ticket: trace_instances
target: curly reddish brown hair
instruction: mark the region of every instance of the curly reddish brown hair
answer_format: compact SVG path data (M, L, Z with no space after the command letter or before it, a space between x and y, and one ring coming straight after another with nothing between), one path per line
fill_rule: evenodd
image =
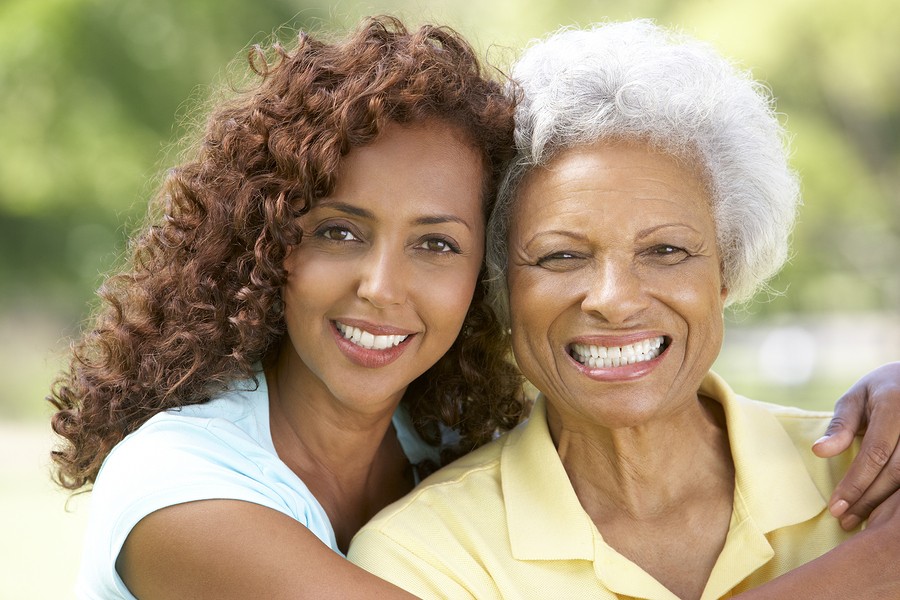
M179 406L205 402L235 380L254 376L258 363L272 356L285 334L281 290L287 279L283 263L288 249L302 239L296 218L332 191L341 161L352 149L372 142L387 123L411 123L436 117L460 129L480 152L485 166L484 213L490 215L500 167L511 155L514 106L498 82L485 72L467 41L448 28L427 25L411 32L393 17L370 18L345 40L330 44L301 33L293 50L275 44L268 53L256 46L248 58L256 83L213 109L190 159L168 172L151 207L147 223L131 240L126 264L99 289L101 303L91 329L72 345L70 363L54 383L49 400L56 408L51 427L64 439L53 452L57 483L73 491L92 484L110 448L156 413ZM441 424L457 430L462 438L454 453L470 450L518 422L523 412L519 375L507 359L508 339L485 300L484 281L479 281L461 334L445 357L410 385L404 398L419 432L431 443L439 444Z

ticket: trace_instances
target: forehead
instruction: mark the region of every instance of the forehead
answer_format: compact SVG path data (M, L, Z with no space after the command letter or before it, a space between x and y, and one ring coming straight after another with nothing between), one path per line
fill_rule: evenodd
M480 154L463 129L435 118L411 124L388 123L373 142L353 149L341 161L331 196L363 203L387 204L395 207L411 200L422 204L439 203L456 206L462 210L481 210L484 170Z
M513 211L514 222L557 220L571 216L583 220L586 210L617 214L621 218L631 215L636 221L659 212L681 214L687 219L703 215L711 217L711 203L705 180L691 164L668 154L657 151L647 144L632 142L604 142L572 148L561 152L545 166L534 169L522 182Z

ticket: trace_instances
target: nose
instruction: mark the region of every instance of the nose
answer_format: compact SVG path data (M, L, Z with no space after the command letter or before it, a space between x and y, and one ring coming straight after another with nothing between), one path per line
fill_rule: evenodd
M586 273L591 280L585 282L586 287L581 307L584 312L601 318L610 323L626 323L641 312L647 305L648 297L639 273L631 260L608 257L598 261L595 268Z
M381 308L404 303L406 299L408 284L403 252L395 252L387 248L373 247L364 259L360 262L357 295L377 307Z

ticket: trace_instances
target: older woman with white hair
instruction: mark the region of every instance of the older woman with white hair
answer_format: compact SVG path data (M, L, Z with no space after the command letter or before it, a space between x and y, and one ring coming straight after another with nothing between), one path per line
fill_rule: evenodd
M764 597L900 597L898 578L897 493L875 512L864 533L852 519L842 524L830 514L825 500L852 461L853 451L822 461L809 450L830 417L744 399L710 369L722 345L724 307L749 300L783 264L799 198L797 178L788 166L783 133L764 88L704 44L640 20L559 32L530 47L512 71L523 95L517 114L517 157L509 169L489 227L489 261L495 274L495 306L509 320L516 363L541 393L527 424L446 468L369 523L355 538L349 557L371 571L425 598L728 598L749 590ZM771 581L825 554L813 564Z

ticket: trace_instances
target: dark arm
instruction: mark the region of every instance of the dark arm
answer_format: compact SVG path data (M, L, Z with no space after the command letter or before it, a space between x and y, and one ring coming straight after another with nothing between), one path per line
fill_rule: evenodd
M900 571L897 567L900 560L900 492L895 492L872 512L867 528L822 556L764 585L734 597L743 600L810 600L864 598L868 600L895 600L900 597Z

